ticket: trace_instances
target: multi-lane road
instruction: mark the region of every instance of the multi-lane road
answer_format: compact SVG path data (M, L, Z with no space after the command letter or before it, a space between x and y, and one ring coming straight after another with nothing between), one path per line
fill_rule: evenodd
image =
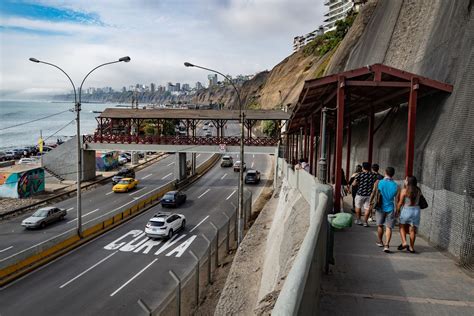
M144 313L137 303L140 298L153 308L157 307L174 287L174 282L167 272L171 269L179 276L184 276L192 269L195 263L188 250L193 250L199 257L203 256L207 246L202 234L211 239L215 233L210 221L221 227L225 224L226 218L222 213L231 216L237 204L237 196L236 187L238 176L231 168L221 168L218 164L185 191L188 197L187 202L176 211L186 216L187 222L186 229L178 234L170 241L150 240L143 233L145 225L151 216L162 208L160 204L53 262L6 286L0 290L0 315L23 315L27 314L44 315L138 315ZM264 155L246 155L247 168L258 169L263 173L261 185L247 186L253 193L254 199L258 196L271 169L271 157ZM137 178L145 176L147 171L143 170ZM167 163L163 160L161 164Z
M83 224L99 222L111 216L124 210L139 199L144 199L165 184L174 180L174 173L175 155L169 155L169 156L136 173L136 177L139 181L138 188L128 193L112 193L112 184L107 184L82 193L82 220ZM74 197L58 203L54 205L67 209L67 215L65 220L57 222L41 230L25 230L21 225L21 221L29 215L18 216L18 217L0 222L0 264L15 256L23 253L34 247L39 246L51 240L76 230L77 213L76 210L76 199ZM197 156L197 165L209 158L210 154L201 154Z

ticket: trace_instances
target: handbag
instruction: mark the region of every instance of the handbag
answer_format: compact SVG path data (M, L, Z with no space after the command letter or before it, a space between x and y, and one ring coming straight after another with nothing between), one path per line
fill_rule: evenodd
M419 205L420 209L424 209L428 208L428 204L425 198L421 192L420 191Z

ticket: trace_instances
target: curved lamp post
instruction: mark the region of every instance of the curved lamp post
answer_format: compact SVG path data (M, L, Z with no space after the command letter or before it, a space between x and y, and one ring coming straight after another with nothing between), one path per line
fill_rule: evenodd
M76 121L77 131L76 135L77 141L77 204L77 232L78 236L82 236L82 219L81 196L82 163L81 139L80 128L81 95L83 85L87 77L95 70L101 67L112 64L122 62L128 62L131 60L129 56L125 56L115 61L105 63L98 66L94 68L86 75L82 81L77 96L76 88L72 80L68 74L62 69L58 66L54 64L36 59L37 58L29 58L29 60L35 63L42 63L56 68L66 75L72 85L74 93L75 108L76 114Z
M241 243L243 235L243 195L244 185L243 176L244 154L244 129L245 113L243 113L242 102L239 91L229 77L218 71L208 68L192 64L186 61L184 64L185 67L194 67L209 71L218 74L222 76L230 82L236 93L238 98L239 104L239 114L241 127L240 144L240 148L241 164L239 172L239 183L238 190L239 194L238 212L238 246Z

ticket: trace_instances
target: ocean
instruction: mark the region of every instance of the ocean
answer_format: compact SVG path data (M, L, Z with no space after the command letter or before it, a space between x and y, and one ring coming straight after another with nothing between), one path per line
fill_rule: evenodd
M74 110L74 102L21 101L0 101L0 150L37 144L41 131L46 144L51 143L56 143L57 139L65 140L76 134L76 125L75 121L76 113L67 109ZM99 114L92 111L101 111L108 107L115 107L115 104L83 103L81 113L81 134L92 133L98 125L95 119ZM36 119L41 120L25 124L21 124ZM54 116L45 119L39 119L53 114ZM63 111L68 111L57 115L54 115ZM7 128L15 125L19 126Z

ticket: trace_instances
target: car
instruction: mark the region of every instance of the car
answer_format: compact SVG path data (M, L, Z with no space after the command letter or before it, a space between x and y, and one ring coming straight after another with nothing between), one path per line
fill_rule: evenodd
M67 214L67 212L65 209L57 207L43 207L34 212L31 216L27 218L22 221L21 225L27 229L30 228L44 228L47 224L64 219Z
M206 131L205 134L206 137L211 137L212 135L213 134L209 131Z
M118 183L124 178L135 178L135 173L133 169L123 168L116 174L112 177L112 182L114 185Z
M207 125L205 125L204 127L203 125L203 130L206 131L210 130L209 129Z
M213 124L211 123L209 123L209 127L213 127Z
M260 172L257 170L248 170L245 177L245 184L253 183L254 184L258 184L260 181Z
M18 151L11 150L9 150L5 152L5 156L6 160L13 160L21 158L21 153L20 155Z
M34 158L21 158L18 163L19 164L38 164L38 160Z
M0 161L3 161L8 160L7 157L6 153L2 151L0 151Z
M126 164L128 161L127 157L125 156L120 155L118 158L118 163L121 165Z
M235 172L236 172L240 171L241 161L236 161L233 166L234 173ZM246 165L244 161L243 166L243 171L247 170L246 169Z
M232 167L234 165L233 160L234 159L230 156L226 155L224 155L221 160L221 167Z
M167 206L173 207L177 207L182 204L185 203L186 199L186 194L180 191L169 191L162 197L161 202L162 207L169 207Z
M152 238L172 238L175 232L179 231L184 229L186 224L186 219L184 215L180 214L175 214L167 212L161 212L156 214L150 219L146 225L145 229L145 233L147 237Z
M117 184L113 186L112 190L117 193L120 192L127 192L137 187L139 181L133 178L122 178Z

